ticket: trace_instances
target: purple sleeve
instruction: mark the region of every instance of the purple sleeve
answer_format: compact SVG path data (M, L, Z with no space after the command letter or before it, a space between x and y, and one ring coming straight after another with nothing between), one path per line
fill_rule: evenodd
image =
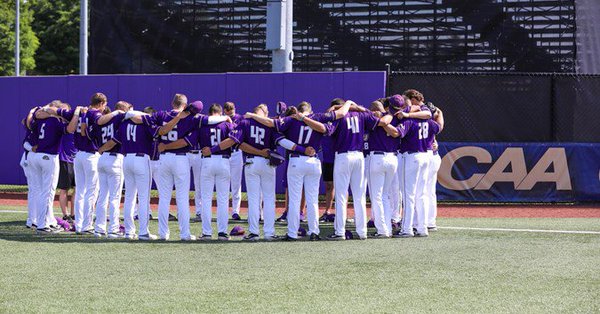
M88 111L88 125L94 124L98 124L97 123L101 116L102 118L102 113L98 111L96 112L92 112Z
M74 110L60 109L58 109L57 112L58 115L64 118L69 121L71 120L74 114Z
M193 124L196 129L196 127L198 128L202 126L208 125L209 116L200 114L200 115L193 117Z
M282 133L275 131L273 134L272 138L271 149L274 149L281 140L285 138L285 137Z
M429 120L429 129L432 131L430 132L436 135L440 133L440 126L437 122L433 120Z
M404 138L408 132L412 125L413 121L414 120L404 119L398 124L396 128L400 135L399 136L400 138Z
M294 119L290 117L285 117L283 118L277 119L273 119L274 123L275 129L277 132L284 132L289 128L291 119Z
M247 124L247 121L242 121L230 132L229 137L233 140L238 144L240 144L244 142L245 137L244 132L245 134L244 130Z
M149 126L158 125L162 125L162 121L164 120L164 112L160 111L158 111L150 115L142 115L142 123L145 125Z
M371 131L375 129L378 126L380 119L373 114L372 112L368 111L366 112L361 112L359 113L363 120L364 121L365 131Z
M189 146L193 148L196 147L196 143L200 142L199 141L199 129L195 129L185 136L184 139Z
M334 111L330 111L332 112L321 113L315 114L313 119L319 122L324 123L333 122L337 119L335 119L336 116Z

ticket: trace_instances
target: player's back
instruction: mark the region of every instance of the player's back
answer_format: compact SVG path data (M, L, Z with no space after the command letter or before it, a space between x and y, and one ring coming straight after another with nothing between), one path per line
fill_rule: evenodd
M136 124L129 120L125 120L120 125L115 138L115 142L117 142L121 145L120 150L121 154L140 153L152 155L154 147L154 136L157 129L144 124Z
M244 142L259 150L266 149L272 149L275 147L274 142L275 130L272 128L263 125L256 121L252 119L245 119L240 122L236 128L232 133L232 136L235 137L237 142Z
M348 112L346 116L333 122L333 126L334 131L332 136L334 145L335 152L339 153L343 153L351 151L363 151L364 147L364 138L365 130L369 131L375 128L380 120L371 113L369 112Z
M42 153L53 154L58 154L60 149L62 136L66 131L66 123L59 118L55 117L50 117L50 118L38 121L36 123L34 127L33 134L38 140L36 152Z
M113 139L122 122L123 122L124 114L116 114L110 121L103 125L92 125L90 129L95 142L100 146L106 144L109 140ZM112 148L108 152L114 153L115 152L120 152L120 148L119 143Z

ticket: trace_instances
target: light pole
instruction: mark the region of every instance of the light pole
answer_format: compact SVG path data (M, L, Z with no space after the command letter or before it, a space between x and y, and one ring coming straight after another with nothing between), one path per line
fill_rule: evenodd
M87 60L88 56L88 0L80 0L80 61L80 69L79 74L84 75L88 75L88 64Z
M22 0L16 0L16 10L15 31L15 76L20 76L20 1Z

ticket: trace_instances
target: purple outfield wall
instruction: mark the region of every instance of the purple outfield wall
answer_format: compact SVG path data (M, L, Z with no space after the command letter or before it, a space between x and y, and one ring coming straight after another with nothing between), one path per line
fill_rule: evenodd
M244 73L198 74L144 75L100 75L78 76L26 77L0 77L0 92L3 102L3 121L0 125L0 130L4 136L2 144L3 161L0 165L0 184L25 184L26 181L19 163L23 151L22 146L24 131L20 123L31 107L45 104L57 98L72 105L87 105L90 97L94 92L101 92L107 95L111 109L117 100L125 100L133 104L138 109L148 106L153 106L158 109L170 109L170 101L174 93L185 93L190 101L201 100L207 105L214 102L233 101L241 114L260 103L266 103L274 114L276 101L283 101L289 104L296 104L303 100L310 101L315 111L322 111L327 108L329 101L336 97L351 99L360 104L367 105L373 100L385 95L385 72L329 72L327 73Z

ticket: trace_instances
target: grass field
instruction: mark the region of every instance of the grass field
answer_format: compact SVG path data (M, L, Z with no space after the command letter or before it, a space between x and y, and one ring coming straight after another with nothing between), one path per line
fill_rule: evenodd
M257 313L286 312L403 312L525 312L567 312L598 313L600 309L600 234L576 234L458 230L442 227L481 227L600 231L600 219L506 218L443 218L439 220L440 230L427 238L307 242L241 243L238 237L227 243L216 242L206 243L111 241L64 234L42 238L24 227L25 213L6 211L26 209L0 205L0 312L232 312ZM171 239L178 239L176 223L171 223ZM331 233L331 224L322 225L322 235ZM196 235L200 232L199 224L194 223L191 228ZM284 225L278 225L278 234L284 234ZM151 225L155 233L158 225L154 220Z

